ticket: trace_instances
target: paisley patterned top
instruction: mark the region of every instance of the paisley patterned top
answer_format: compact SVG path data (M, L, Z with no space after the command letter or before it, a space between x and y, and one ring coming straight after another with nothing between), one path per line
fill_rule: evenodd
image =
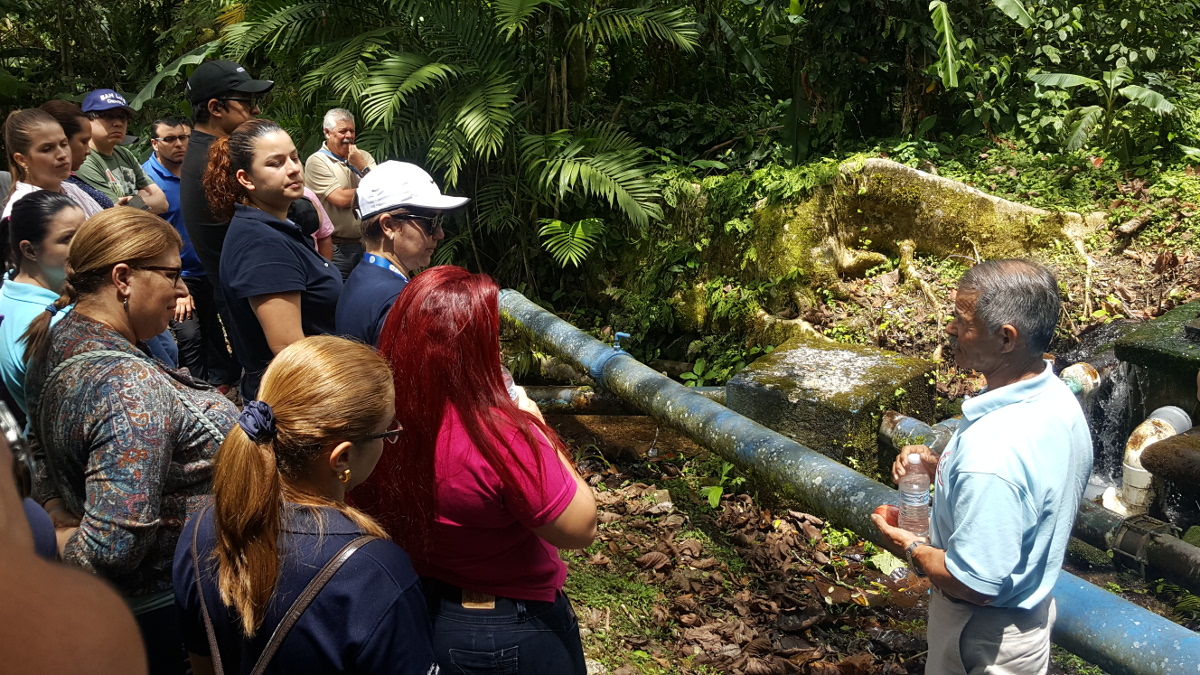
M35 493L41 502L56 496L64 499L67 509L81 519L81 526L65 546L64 559L109 580L130 600L171 590L172 555L188 514L198 509L211 491L212 457L239 414L235 406L216 390L191 378L186 370L173 371L147 354L144 344L134 346L117 332L75 310L51 330L51 345L46 362L31 362L25 383L30 416L29 442L36 460ZM77 355L100 350L106 354Z

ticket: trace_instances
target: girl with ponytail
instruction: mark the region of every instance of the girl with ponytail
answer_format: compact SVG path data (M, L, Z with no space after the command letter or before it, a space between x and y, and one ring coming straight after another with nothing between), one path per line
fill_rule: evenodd
M69 244L85 218L83 211L65 195L39 189L16 200L10 217L0 220L0 258L3 262L4 282L0 289L0 314L4 319L0 324L0 377L22 413L26 413L25 388L26 361L23 335L33 319L46 312L46 307L57 300L61 294ZM50 323L65 315L57 312Z
M9 194L2 197L4 209L0 217L8 217L16 199L38 189L64 194L72 199L89 217L101 211L101 206L84 191L68 181L72 168L72 155L70 143L62 127L54 116L42 109L13 110L3 124L3 134L9 168L13 181Z
M129 207L114 207L84 221L69 245L61 296L37 314L23 336L28 367L25 392L29 411L29 441L35 461L34 492L58 527L62 559L106 579L124 596L141 628L151 673L184 673L186 665L171 588L172 557L183 523L211 490L212 457L236 419L237 409L219 392L189 376L186 370L174 371L149 354L145 341L163 333L173 315L176 301L188 291L180 279L180 237L173 227L157 216ZM69 305L72 311L51 326Z
M244 372L239 390L246 399L254 399L264 370L279 351L306 336L335 333L334 314L343 283L339 272L314 249L311 238L287 215L292 203L303 196L304 178L298 154L289 134L271 120L257 119L243 123L230 135L212 143L203 182L213 216L231 221L221 249L219 289L228 308L230 339Z
M281 351L264 373L259 400L249 402L216 456L213 505L188 521L175 556L174 588L195 673L250 673L260 662L274 672L347 672L435 674L426 605L408 557L371 517L345 504L345 494L367 478L385 450L401 433L395 423L393 383L387 363L367 346L341 338L320 335L301 339ZM346 560L325 582L275 651L267 646L283 621L329 560Z

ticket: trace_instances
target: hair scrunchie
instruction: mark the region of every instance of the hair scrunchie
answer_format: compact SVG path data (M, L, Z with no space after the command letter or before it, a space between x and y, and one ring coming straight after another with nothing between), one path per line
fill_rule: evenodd
M55 316L59 311L59 309L54 303L47 305L45 309L51 316Z
M260 400L253 400L246 403L244 408L238 418L238 424L252 441L259 444L268 442L274 438L277 432L273 410L269 404Z

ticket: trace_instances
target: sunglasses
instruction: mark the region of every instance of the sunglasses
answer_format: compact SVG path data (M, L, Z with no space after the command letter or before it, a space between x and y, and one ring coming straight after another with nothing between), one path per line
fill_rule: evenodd
M386 431L368 436L363 440L366 441L381 439L391 442L396 440L402 432L403 428L398 420L394 420L390 428Z
M183 134L176 136L169 136L151 139L152 140L168 144L173 144L177 142L187 142L190 138L190 134Z
M151 266L137 266L132 269L140 270L164 272L167 279L171 281L173 286L177 285L181 277L182 267Z
M442 217L432 217L409 214L399 216L395 216L399 219L404 219L416 221L421 228L428 236L432 237L438 230L443 228Z

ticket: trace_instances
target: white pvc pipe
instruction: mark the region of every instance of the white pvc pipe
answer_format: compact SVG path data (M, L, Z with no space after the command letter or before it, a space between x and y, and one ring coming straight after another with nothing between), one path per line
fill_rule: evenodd
M1104 507L1125 516L1139 515L1147 513L1156 496L1157 486L1152 474L1143 468L1140 457L1145 448L1152 444L1191 429L1192 421L1186 412L1176 406L1165 406L1152 412L1149 417L1132 432L1126 445L1122 469L1122 484L1119 491L1116 487L1108 487L1101 496Z

